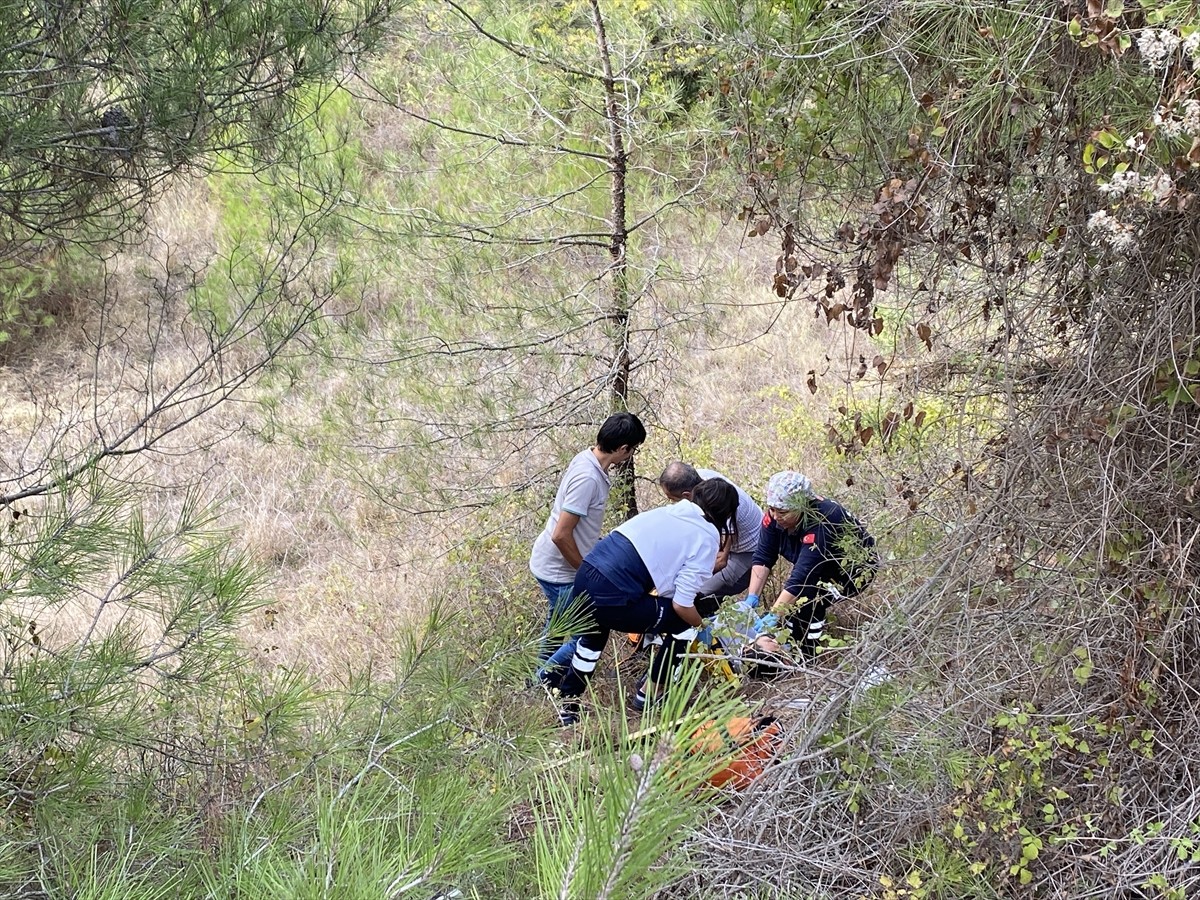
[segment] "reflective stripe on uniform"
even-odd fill
[[[601,650],[591,650],[578,643],[575,648],[575,652],[572,658],[572,668],[576,671],[582,673],[590,673],[594,671],[601,654]]]

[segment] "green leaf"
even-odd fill
[[[1085,172],[1092,174],[1096,174],[1102,164],[1099,160],[1104,158],[1103,155],[1098,153],[1098,149],[1096,145],[1089,141],[1084,147],[1082,154],[1082,160]]]

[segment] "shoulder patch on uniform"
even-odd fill
[[[816,539],[816,533],[808,533],[803,536],[802,543],[807,544],[814,544]]]

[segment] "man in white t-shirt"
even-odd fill
[[[748,587],[751,576],[751,570],[764,510],[741,488],[735,484],[739,501],[736,514],[736,526],[732,534],[726,536],[722,542],[712,576],[701,585],[698,594],[699,598],[715,598],[718,603],[725,597],[739,594]],[[666,497],[671,503],[690,498],[693,488],[705,479],[718,478],[733,484],[725,475],[709,469],[698,469],[684,462],[677,461],[669,464],[660,475],[658,482]],[[711,608],[701,601],[700,605],[706,615],[712,615]]]
[[[574,650],[574,640],[565,643],[555,651],[548,638],[551,620],[569,605],[576,573],[583,559],[598,543],[611,484],[608,473],[612,466],[630,459],[646,438],[646,429],[633,413],[623,412],[608,417],[599,429],[595,446],[576,455],[568,466],[561,481],[547,522],[533,545],[529,568],[548,600],[548,614],[539,647],[539,678],[545,679],[547,673],[569,664]]]

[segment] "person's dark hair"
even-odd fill
[[[647,434],[643,425],[636,415],[628,412],[621,412],[609,416],[601,426],[597,435],[597,445],[602,452],[611,453],[626,445],[636,448],[646,441]]]
[[[742,651],[742,669],[747,678],[768,680],[777,678],[789,669],[793,669],[795,665],[781,655],[775,654],[759,646],[753,644]]]
[[[699,595],[695,598],[694,605],[695,610],[704,618],[710,618],[716,614],[720,606],[722,598],[712,593]]]
[[[658,482],[663,489],[673,496],[677,497],[693,489],[702,479],[696,469],[689,464],[679,461],[669,463],[659,477]]]
[[[736,488],[730,483],[721,478],[710,478],[699,482],[692,490],[691,501],[701,508],[708,520],[717,527],[718,531],[723,534],[732,534],[736,525],[736,512],[740,501]]]

